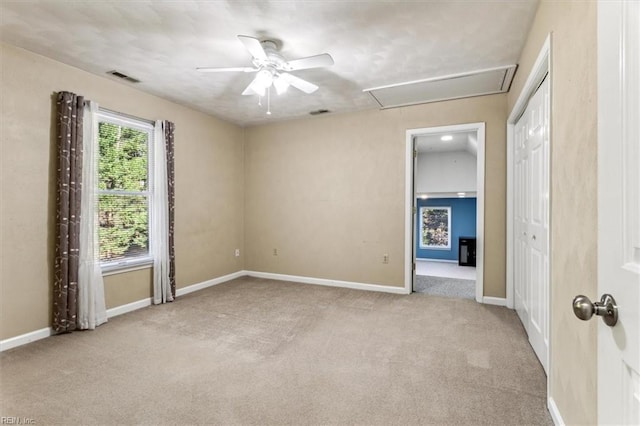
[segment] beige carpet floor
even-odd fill
[[[552,425],[545,403],[546,379],[514,312],[505,308],[481,305],[469,300],[442,298],[420,294],[405,296],[266,280],[246,277],[181,297],[175,303],[148,308],[117,317],[92,332],[78,332],[49,338],[0,354],[1,415],[33,419],[38,424],[138,424],[317,425],[521,424]]]

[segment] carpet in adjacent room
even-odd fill
[[[431,295],[446,297],[468,299],[475,300],[476,287],[476,281],[463,279],[431,276],[417,275],[414,284],[414,291]]]

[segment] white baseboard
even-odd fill
[[[297,276],[263,272],[251,271],[246,271],[246,275],[253,277],[301,283],[337,287],[371,291],[383,292],[397,294],[410,294],[404,287],[395,287],[372,284],[335,280]]]
[[[231,274],[205,281],[185,287],[176,289],[176,297],[181,296],[219,284],[239,278],[248,274],[244,271],[238,271]],[[107,318],[113,317],[144,308],[153,304],[153,297],[148,298],[129,303],[125,305],[114,307],[116,308],[107,309]]]
[[[52,336],[52,327],[48,327],[38,330],[37,330],[17,336],[0,341],[0,352],[7,350],[30,343],[39,340]]]
[[[203,282],[195,284],[182,288],[176,289],[176,296],[181,296],[216,285],[238,278],[242,277],[247,275],[247,271],[239,271],[234,273],[230,274]]]
[[[0,341],[0,352],[20,346],[49,337],[53,334],[52,327],[48,327],[42,329],[20,335]],[[183,295],[238,278],[247,275],[247,271],[239,271],[234,273],[175,290],[177,296]],[[112,308],[107,310],[107,318],[111,318],[140,309],[150,306],[152,303],[152,298],[146,298],[134,302]]]
[[[507,299],[505,298],[501,298],[484,296],[482,299],[482,303],[487,304],[501,306],[507,306]]]
[[[451,263],[458,264],[459,261],[457,260],[440,259],[424,258],[416,258],[416,261],[425,261],[432,262],[447,263]]]
[[[563,426],[566,424],[563,420],[559,410],[553,398],[552,397],[548,397],[548,404],[547,404],[551,417],[553,421],[556,426]]]
[[[177,289],[176,296],[181,296],[235,279],[245,276],[302,283],[354,289],[399,294],[410,294],[404,287],[395,287],[372,284],[315,278],[280,274],[250,271],[246,271],[242,270],[237,272],[185,287]],[[46,338],[52,335],[52,329],[48,327],[0,341],[0,352],[20,346],[42,339]],[[140,309],[150,306],[152,303],[152,298],[146,298],[141,300],[112,308],[107,310],[107,318],[111,318]]]
[[[49,337],[53,335],[53,331],[51,327],[47,327],[42,329],[20,335],[0,341],[0,352],[24,345],[29,343]],[[148,298],[113,308],[107,310],[107,318],[111,318],[120,315],[139,309],[146,307],[151,305],[152,298]]]
[[[188,294],[200,290],[219,284],[247,275],[246,271],[239,271],[234,273],[195,284],[181,288],[176,289],[176,297]],[[141,300],[107,310],[107,317],[110,318],[140,309],[152,305],[153,301],[153,298],[146,298]]]
[[[152,298],[148,298],[130,303],[112,308],[107,310],[107,318],[111,318],[140,309],[150,306],[152,303]]]

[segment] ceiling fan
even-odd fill
[[[208,67],[196,68],[202,72],[234,72],[257,73],[256,76],[242,94],[247,95],[256,94],[261,97],[265,95],[269,96],[272,85],[278,94],[284,93],[288,87],[292,86],[308,94],[315,92],[319,87],[288,72],[293,71],[330,66],[335,63],[328,53],[287,61],[278,51],[278,46],[276,42],[269,40],[260,40],[251,36],[237,35],[238,38],[253,57],[252,61],[253,67],[230,67],[226,68]]]

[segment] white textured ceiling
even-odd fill
[[[191,1],[61,1],[1,0],[0,5],[0,40],[102,76],[108,71],[117,70],[142,81],[134,85],[140,89],[242,125],[249,125],[304,116],[311,111],[321,109],[339,112],[376,108],[376,103],[362,89],[470,71],[516,63],[537,7],[537,0],[371,1]],[[296,75],[320,86],[318,92],[308,95],[291,88],[285,95],[272,97],[272,116],[266,116],[265,108],[257,106],[257,97],[240,95],[254,75],[244,73],[198,73],[196,67],[251,66],[251,58],[237,38],[238,34],[281,41],[281,52],[288,60],[326,52],[333,56],[336,64],[330,68],[296,71]]]
[[[451,133],[452,132],[433,134],[421,135],[416,137],[415,141],[417,153],[426,154],[440,152],[461,151],[465,151],[476,157],[477,155],[477,132],[475,131],[470,131]],[[442,136],[448,135],[453,138],[449,141],[442,141]]]

